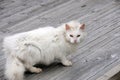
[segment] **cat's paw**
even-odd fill
[[[31,72],[35,73],[39,73],[42,72],[42,69],[40,68],[33,67],[31,71]]]
[[[65,61],[61,63],[64,64],[62,65],[69,67],[67,66],[72,66],[72,62],[68,60]]]
[[[37,68],[36,71],[36,73],[38,73],[42,72],[42,69],[41,68]]]

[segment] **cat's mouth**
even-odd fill
[[[72,44],[78,44],[80,42],[77,42],[76,40],[72,42],[70,41],[68,41]]]

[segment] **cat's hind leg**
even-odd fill
[[[33,73],[38,73],[42,72],[42,69],[40,68],[32,67],[31,66],[28,70]]]
[[[42,72],[42,69],[40,68],[35,67],[31,65],[27,65],[29,64],[25,65],[27,70],[33,73],[38,73]]]

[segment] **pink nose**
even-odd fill
[[[77,40],[74,40],[75,43],[77,43]]]

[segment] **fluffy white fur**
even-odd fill
[[[62,25],[57,28],[49,27],[41,28],[34,30],[26,32],[16,34],[12,36],[6,37],[3,42],[4,52],[5,52],[7,57],[5,74],[8,79],[11,80],[23,80],[23,76],[24,72],[26,69],[32,72],[38,73],[42,71],[42,69],[40,68],[32,67],[37,63],[42,63],[48,65],[54,61],[56,59],[60,60],[62,64],[66,66],[70,66],[72,65],[71,61],[69,61],[66,57],[67,55],[76,51],[78,44],[84,39],[85,35],[84,29],[85,25],[81,24],[77,21],[71,21]],[[73,36],[70,36],[71,35]]]

